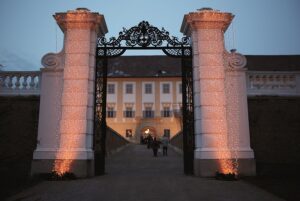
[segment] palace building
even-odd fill
[[[181,70],[181,60],[162,56],[127,56],[113,59],[110,60],[109,67],[107,89],[107,125],[130,141],[135,142],[139,142],[142,137],[149,134],[153,136],[160,137],[166,135],[171,138],[182,130],[182,121],[181,117],[182,97]]]

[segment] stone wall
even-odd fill
[[[107,127],[106,147],[106,151],[108,156],[118,151],[123,147],[129,143],[125,138],[109,127]]]
[[[290,97],[258,96],[248,98],[249,117],[251,141],[251,147],[253,148],[257,165],[257,173],[260,175],[275,174],[292,174],[300,168],[300,97]],[[32,153],[36,145],[39,104],[39,96],[30,96],[26,97],[18,96],[16,97],[0,97],[0,157],[1,161],[0,166],[0,171],[3,176],[8,178],[1,179],[1,181],[10,181],[5,185],[9,186],[26,180],[29,176],[32,157]],[[107,147],[108,155],[112,153],[128,143],[127,141],[112,130],[108,128],[107,141]],[[171,145],[181,148],[182,146],[181,135],[176,135],[171,141]]]
[[[180,132],[178,133],[173,137],[170,139],[170,144],[177,149],[181,150],[182,152],[183,148],[183,134],[184,133]]]
[[[257,171],[258,175],[281,175],[295,174],[300,168],[300,97],[285,97],[263,96],[258,96],[256,97],[248,97],[249,120],[250,128],[251,147],[253,148],[255,156]],[[182,133],[172,138],[170,144],[182,150]]]
[[[3,188],[0,194],[0,199],[12,193],[17,189],[27,183],[30,175],[33,152],[36,147],[37,141],[37,136],[40,96],[24,96],[0,97],[0,169],[1,177],[0,184]],[[108,156],[129,142],[112,130],[108,128],[107,137],[107,152]],[[3,191],[5,194],[1,195]]]
[[[9,193],[10,189],[14,189],[19,186],[25,183],[29,177],[33,152],[36,146],[37,142],[38,113],[39,111],[39,96],[15,96],[13,97],[0,97],[0,170],[1,176],[0,185],[4,188],[4,192]]]
[[[300,97],[260,97],[254,97],[248,98],[249,118],[250,127],[251,147],[253,148],[257,165],[257,175],[280,175],[295,174],[300,168]]]

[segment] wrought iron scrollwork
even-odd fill
[[[167,56],[174,57],[192,57],[192,49],[190,48],[162,48],[162,50]]]
[[[193,92],[193,78],[192,59],[190,58],[182,58],[182,91],[183,105],[182,109],[183,115],[183,139],[184,161],[184,170],[185,174],[190,175],[194,174],[193,173],[194,159],[194,150],[195,146],[194,137],[194,115]]]
[[[106,100],[107,78],[107,58],[100,59],[96,57],[96,66],[95,85],[94,114],[94,141],[93,139],[94,155],[95,175],[103,175],[105,172],[105,166],[106,144]]]
[[[142,21],[136,26],[132,27],[128,29],[123,28],[123,31],[119,32],[119,37],[112,37],[108,40],[104,37],[99,37],[97,44],[97,56],[102,57],[115,57],[120,56],[128,49],[162,49],[164,53],[169,56],[176,57],[191,57],[192,53],[191,48],[191,42],[190,37],[182,37],[181,40],[174,36],[170,36],[168,31],[163,28],[161,30],[151,25],[146,21]]]
[[[98,175],[104,174],[105,170],[105,153],[106,147],[105,143],[106,139],[106,98],[107,72],[108,58],[121,56],[127,49],[160,49],[168,56],[180,58],[182,59],[182,80],[183,124],[184,158],[184,172],[189,175],[193,173],[194,147],[194,121],[193,98],[193,80],[192,57],[191,39],[188,37],[184,37],[180,40],[176,37],[170,37],[169,33],[163,27],[161,30],[151,25],[145,21],[143,21],[137,25],[129,29],[123,28],[118,37],[113,37],[108,40],[104,37],[99,38],[97,42],[96,59],[95,93],[95,99],[94,146],[95,174]]]

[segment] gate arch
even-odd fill
[[[184,173],[189,175],[193,174],[194,146],[194,121],[193,98],[193,81],[192,58],[192,49],[190,37],[185,36],[180,39],[177,37],[171,36],[164,28],[160,29],[151,25],[146,21],[142,21],[136,26],[134,26],[129,29],[123,28],[118,37],[111,37],[108,41],[104,36],[97,39],[96,56],[95,91],[94,136],[94,149],[95,171],[95,175],[101,175],[105,173],[105,153],[106,149],[105,145],[106,133],[106,96],[108,59],[111,58],[120,56],[125,53],[126,50],[161,50],[168,56],[176,58],[181,58],[182,62],[182,93],[183,115],[183,127]]]

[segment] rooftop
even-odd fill
[[[181,58],[173,58],[166,56],[122,56],[108,60],[108,76],[111,77],[168,77],[177,77],[181,76]]]
[[[109,59],[108,66],[108,76],[111,77],[181,77],[181,58],[173,58],[166,56],[121,56],[113,59]],[[247,67],[249,71],[300,71],[300,55],[246,55],[247,61],[246,69]]]
[[[300,71],[300,55],[246,55],[247,61],[246,69],[247,67],[249,71]]]

